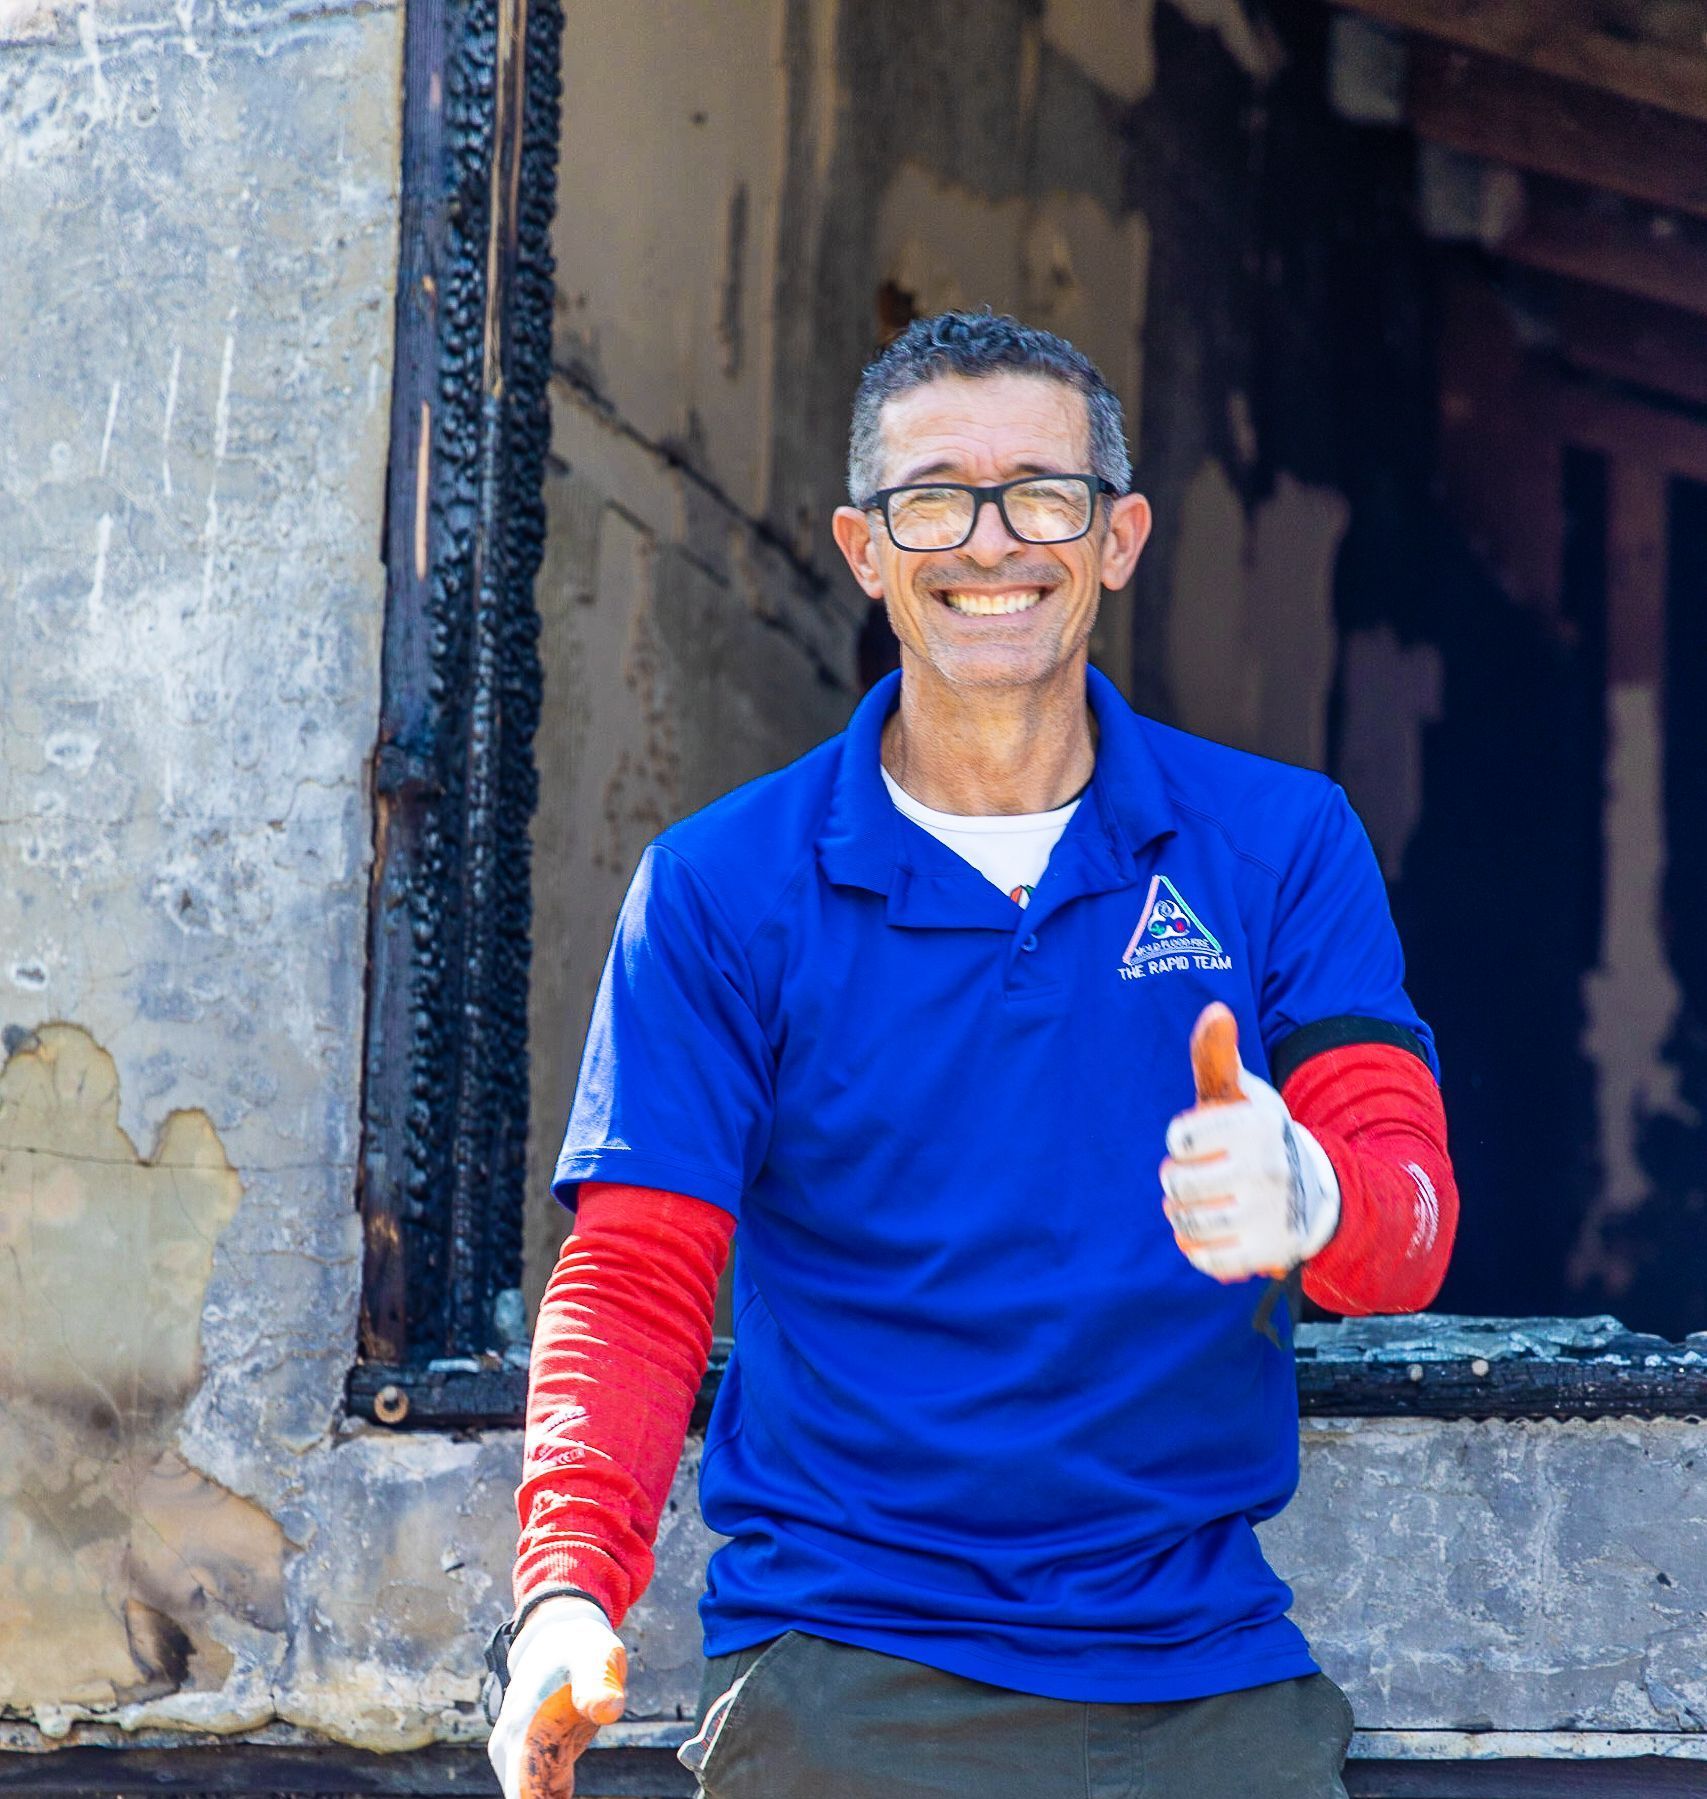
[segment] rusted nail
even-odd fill
[[[395,1384],[387,1384],[376,1393],[374,1399],[374,1414],[379,1421],[388,1425],[399,1425],[407,1416],[409,1409],[409,1399],[407,1393]]]

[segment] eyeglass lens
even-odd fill
[[[1087,527],[1092,501],[1089,483],[1079,479],[1042,479],[1007,488],[1002,497],[1002,509],[1010,532],[1023,541],[1046,543],[1067,540],[1081,535]],[[975,496],[961,488],[923,485],[909,488],[890,496],[888,513],[890,528],[898,545],[914,550],[953,547],[970,537],[974,526]]]

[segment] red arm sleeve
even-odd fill
[[[1456,1230],[1459,1199],[1447,1148],[1446,1121],[1439,1090],[1428,1067],[1410,1051],[1387,1044],[1353,1044],[1311,1056],[1288,1077],[1282,1091],[1291,1115],[1321,1143],[1335,1170],[1341,1189],[1341,1220],[1333,1239],[1303,1267],[1303,1291],[1319,1305],[1345,1315],[1419,1311],[1434,1298],[1444,1277]]]
[[[616,1628],[652,1576],[652,1547],[710,1351],[715,1296],[736,1223],[725,1209],[686,1195],[612,1184],[582,1184],[574,1232],[565,1242],[542,1301],[531,1353],[522,1481],[515,1494],[521,1534],[513,1577],[514,1604],[558,1587],[579,1589],[596,1598]]]

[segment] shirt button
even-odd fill
[[[1021,946],[1024,951],[1029,952],[1035,951],[1038,946],[1038,937],[1034,932],[1025,938]]]

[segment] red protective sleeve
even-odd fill
[[[676,1193],[602,1183],[582,1184],[574,1232],[566,1239],[542,1302],[532,1344],[522,1480],[516,1494],[520,1536],[512,1583],[516,1608],[539,1592],[572,1587],[594,1596],[616,1628],[651,1578],[656,1530],[681,1454],[693,1404],[710,1355],[715,1297],[735,1226],[734,1216],[714,1204]]]
[[[1313,1055],[1290,1074],[1281,1092],[1293,1117],[1321,1143],[1335,1170],[1341,1188],[1341,1219],[1333,1239],[1303,1267],[1303,1291],[1317,1304],[1341,1314],[1399,1313],[1425,1308],[1439,1290],[1449,1259],[1457,1225],[1458,1195],[1447,1147],[1446,1121],[1439,1089],[1427,1065],[1413,1053],[1390,1044],[1352,1044]]]

